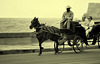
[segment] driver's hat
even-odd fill
[[[72,8],[69,6],[69,5],[65,7],[67,8]]]

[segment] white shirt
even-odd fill
[[[92,28],[94,24],[94,21],[92,20],[90,21],[85,21],[82,25],[85,29],[86,31],[88,28]]]
[[[89,27],[93,27],[94,23],[94,21],[92,20],[90,21],[86,21],[85,20],[84,25]]]

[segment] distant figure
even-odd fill
[[[87,16],[87,13],[84,13],[82,17],[82,21],[84,22]]]
[[[90,33],[93,27],[94,23],[95,22],[91,19],[93,19],[92,16],[90,16],[86,18],[84,24],[82,25],[86,31],[86,37],[89,33],[89,31]]]
[[[67,10],[63,13],[62,20],[60,23],[60,27],[61,29],[64,28],[70,29],[70,23],[73,19],[74,14],[73,13],[70,9],[72,8],[69,6],[67,6],[66,9]]]

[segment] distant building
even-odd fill
[[[89,3],[87,13],[90,17],[90,15],[93,16],[94,19],[100,19],[100,3]]]

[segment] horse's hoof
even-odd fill
[[[38,56],[41,56],[41,54],[38,54]]]
[[[42,52],[39,52],[38,56],[41,56]]]
[[[53,53],[56,55],[58,53]]]
[[[55,54],[59,54],[59,52],[55,52],[54,54],[57,55]]]
[[[44,49],[42,46],[41,49]]]

